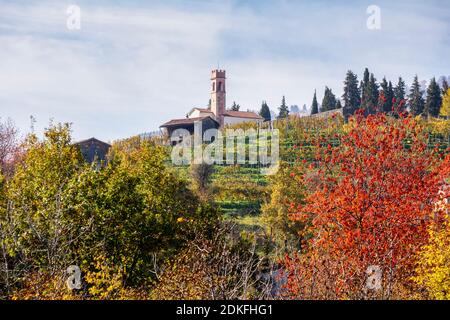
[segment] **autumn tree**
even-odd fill
[[[416,271],[417,275],[413,277],[414,281],[419,285],[424,287],[430,299],[450,300],[450,264],[447,262],[450,261],[450,220],[447,214],[444,224],[439,224],[433,223],[429,228],[429,234],[430,240],[420,251],[418,255],[418,259]],[[450,204],[446,203],[447,211]]]
[[[217,210],[202,202],[190,189],[187,181],[179,178],[165,163],[167,156],[166,150],[152,141],[135,138],[113,145],[107,165],[102,168],[85,163],[77,147],[72,144],[69,124],[50,126],[41,142],[34,134],[27,139],[25,155],[8,184],[6,195],[8,203],[6,215],[0,209],[1,245],[6,247],[7,274],[15,277],[15,286],[40,286],[43,291],[46,283],[60,278],[59,287],[64,286],[63,276],[67,267],[73,264],[78,265],[85,276],[85,295],[97,297],[112,297],[131,288],[143,286],[156,278],[155,274],[166,259],[179,251],[185,242],[191,239],[198,233],[207,234],[218,218]],[[38,279],[24,284],[21,279]],[[112,286],[114,292],[107,291]]]
[[[187,181],[176,177],[176,173],[165,164],[167,156],[165,149],[151,141],[142,140],[138,138],[117,146],[113,146],[112,155],[108,166],[95,176],[88,175],[79,178],[80,182],[88,186],[74,188],[73,198],[84,199],[91,197],[94,191],[94,198],[83,211],[94,212],[97,220],[96,226],[101,226],[92,234],[98,237],[93,239],[94,243],[101,243],[101,250],[94,255],[105,255],[111,264],[122,267],[126,272],[121,280],[125,285],[138,286],[154,278],[158,262],[177,252],[196,232],[206,232],[210,225],[215,223],[218,213],[208,205],[204,205],[190,189]]]
[[[18,150],[18,141],[17,137],[18,131],[10,119],[4,122],[2,122],[0,117],[0,169],[3,173],[8,175],[12,173],[16,153]]]
[[[185,299],[190,300],[206,299],[215,300],[262,299],[270,298],[274,280],[271,276],[274,266],[268,259],[257,254],[256,240],[244,236],[233,240],[232,235],[236,233],[237,226],[232,223],[225,223],[217,226],[212,237],[206,238],[200,235],[188,243],[185,249],[171,260],[160,276],[160,280],[152,292],[152,297],[156,299],[173,300]]]
[[[442,101],[442,105],[440,109],[440,116],[441,116],[447,119],[450,119],[450,89],[448,89],[443,97]]]
[[[214,166],[203,162],[199,164],[192,163],[190,167],[190,173],[194,188],[198,192],[200,196],[206,197],[208,193],[208,186],[211,181],[211,177],[214,172]]]
[[[378,297],[387,298],[398,297],[410,284],[409,280],[413,273],[414,255],[427,241],[427,228],[430,214],[433,210],[433,200],[444,183],[443,174],[445,166],[438,153],[427,148],[427,135],[420,123],[412,118],[390,118],[383,114],[370,115],[366,119],[359,114],[349,122],[347,132],[341,136],[339,147],[334,147],[325,141],[319,139],[315,163],[311,165],[309,173],[303,177],[308,189],[312,191],[305,199],[306,205],[294,206],[291,218],[296,221],[309,221],[309,233],[311,237],[306,243],[308,250],[302,255],[293,255],[286,259],[288,286],[292,297],[301,298],[339,299],[344,298],[356,299],[366,297],[365,285],[367,280],[366,272],[370,266],[376,266],[382,270],[382,289],[376,293]]]
[[[7,235],[7,231],[5,225],[4,227],[7,208],[6,192],[5,183],[5,179],[0,171],[0,255],[4,258],[0,266],[0,299],[3,299],[8,296],[11,287],[9,281],[8,266],[8,262],[6,258],[8,253],[7,250],[7,245],[5,242]]]
[[[293,250],[298,249],[301,242],[298,238],[298,232],[301,227],[301,223],[289,219],[289,215],[292,204],[297,204],[302,203],[306,193],[305,187],[301,180],[302,171],[296,171],[297,166],[292,167],[283,162],[277,173],[269,179],[270,195],[270,200],[265,203],[262,207],[262,217],[264,221],[269,228],[269,233],[272,239],[281,247],[288,251],[289,247]]]
[[[78,236],[80,231],[72,227],[75,217],[70,214],[66,194],[71,180],[77,173],[83,163],[79,150],[71,144],[70,128],[68,124],[51,125],[45,133],[44,141],[39,141],[36,136],[30,135],[25,143],[26,155],[21,163],[17,167],[8,187],[8,199],[11,203],[10,216],[10,221],[14,226],[14,230],[10,237],[10,250],[23,264],[37,268],[45,267],[52,273],[59,269],[70,261],[70,254],[66,246],[70,246],[70,239]]]

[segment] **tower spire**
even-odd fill
[[[211,110],[214,114],[217,120],[222,127],[223,124],[223,116],[225,112],[226,100],[226,88],[225,84],[226,76],[225,70],[216,69],[212,71],[211,80],[212,84],[211,101]]]

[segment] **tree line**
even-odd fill
[[[446,79],[444,79],[441,88],[434,77],[430,81],[426,93],[422,90],[417,74],[415,77],[408,93],[406,89],[405,81],[400,77],[395,85],[384,77],[379,84],[373,73],[366,68],[364,72],[363,79],[358,83],[358,76],[350,70],[347,72],[344,84],[344,92],[342,96],[344,116],[353,115],[358,109],[362,109],[367,114],[373,114],[379,112],[387,113],[408,111],[415,116],[433,117],[446,116],[443,101],[448,94],[449,85]]]
[[[422,90],[418,75],[414,77],[413,82],[408,92],[403,78],[399,77],[395,84],[383,77],[382,82],[378,82],[375,76],[366,68],[363,75],[363,79],[359,82],[357,74],[350,70],[347,72],[344,84],[342,99],[340,99],[333,93],[332,89],[326,86],[321,105],[319,105],[316,90],[314,93],[311,105],[311,115],[319,113],[343,108],[343,113],[347,119],[349,115],[353,115],[358,109],[363,109],[366,115],[381,112],[387,113],[407,111],[415,116],[434,117],[450,117],[449,101],[450,97],[448,80],[444,78],[440,87],[434,76],[431,80],[426,90]],[[278,110],[278,114],[277,119],[282,119],[288,117],[289,113],[289,109],[287,105],[285,96],[283,96],[281,104]],[[270,109],[266,101],[263,101],[259,113],[266,121],[272,120]]]

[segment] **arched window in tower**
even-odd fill
[[[219,82],[218,85],[218,90],[219,92],[222,91],[222,82]]]
[[[212,86],[212,90],[214,93],[215,89],[215,82],[213,82]]]

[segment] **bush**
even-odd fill
[[[201,299],[214,300],[259,299],[269,298],[273,284],[271,277],[263,277],[271,274],[272,267],[264,258],[260,258],[256,253],[256,242],[244,239],[232,240],[229,236],[234,233],[234,225],[229,224],[216,229],[213,237],[209,239],[200,237],[187,244],[186,248],[168,264],[152,294],[152,298],[167,300],[197,300]]]

